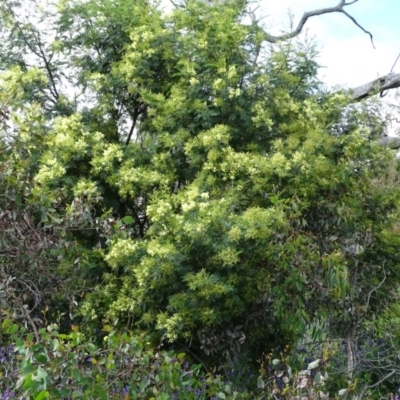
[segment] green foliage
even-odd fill
[[[0,279],[1,313],[15,319],[29,321],[31,325],[35,323],[43,323],[46,319],[48,311],[56,313],[60,299],[74,298],[86,287],[81,278],[85,277],[85,272],[76,274],[78,258],[82,251],[82,245],[76,241],[72,232],[76,232],[83,228],[87,229],[93,226],[92,212],[99,199],[95,197],[89,198],[82,193],[76,193],[76,197],[65,207],[66,192],[61,186],[56,190],[40,183],[37,175],[41,161],[46,153],[46,140],[45,119],[41,109],[34,103],[17,114],[11,115],[6,124],[12,124],[14,129],[8,127],[0,138],[1,158],[0,167],[0,227],[1,231],[0,246]],[[4,103],[10,100],[7,93],[2,93],[2,99]],[[56,170],[47,168],[47,175],[55,174]]]
[[[1,325],[5,335],[9,336],[13,355],[2,361],[1,372],[8,372],[1,386],[14,396],[22,396],[26,399],[144,399],[225,399],[229,400],[254,398],[248,393],[240,391],[219,375],[204,374],[199,365],[190,365],[184,353],[176,354],[158,349],[148,349],[144,338],[140,340],[128,334],[117,333],[110,325],[102,327],[106,334],[101,348],[94,344],[75,327],[70,334],[59,334],[57,325],[53,324],[41,329],[37,334],[37,341],[32,333],[28,334],[6,318]]]
[[[240,352],[254,360],[277,344],[295,343],[311,325],[313,341],[324,335],[355,340],[355,333],[391,305],[399,284],[399,233],[396,227],[399,200],[398,163],[392,151],[379,147],[376,141],[386,126],[374,101],[353,105],[344,93],[326,93],[317,78],[316,51],[312,43],[286,42],[270,47],[265,44],[265,34],[259,23],[245,24],[246,4],[238,1],[212,6],[193,1],[166,14],[149,1],[60,1],[41,7],[32,3],[30,22],[26,23],[18,1],[5,1],[0,5],[1,35],[9,46],[0,56],[0,106],[5,110],[1,130],[0,200],[1,252],[0,276],[3,313],[33,328],[62,316],[66,333],[68,325],[79,320],[86,334],[106,323],[150,334],[152,344],[163,341],[176,348],[188,347],[208,363],[229,366]],[[38,369],[23,376],[36,392],[49,391],[48,376]],[[88,371],[89,387],[103,386]],[[72,372],[62,373],[62,379],[71,379]],[[42,340],[54,340],[51,331]],[[64,338],[69,345],[76,339]]]

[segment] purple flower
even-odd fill
[[[14,396],[14,392],[11,391],[7,388],[3,394],[1,398],[3,400],[8,400],[13,398]]]

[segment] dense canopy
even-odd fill
[[[321,361],[310,368],[314,375],[317,367],[328,370],[328,359],[335,358],[342,377],[331,383],[331,390],[353,390],[364,395],[388,380],[391,391],[400,371],[392,368],[396,353],[390,345],[385,363],[365,351],[366,340],[384,340],[388,315],[396,315],[400,274],[398,216],[399,201],[398,162],[393,151],[378,142],[387,128],[377,99],[354,101],[380,91],[382,87],[365,88],[363,96],[356,96],[359,89],[330,92],[318,79],[317,49],[312,42],[299,41],[290,33],[272,41],[258,20],[247,22],[248,4],[241,1],[207,4],[191,1],[165,13],[158,4],[142,0],[78,0],[51,2],[23,2],[4,0],[0,6],[1,49],[0,74],[0,295],[5,343],[16,343],[16,328],[33,332],[29,339],[42,349],[62,340],[85,340],[93,347],[111,330],[123,343],[145,337],[148,346],[164,345],[170,350],[186,352],[205,367],[244,368],[237,360],[240,354],[254,371],[260,369],[259,361],[268,353],[258,385],[248,386],[249,398],[282,390],[277,377],[292,378],[285,366],[277,376],[277,359],[271,359],[280,345],[293,357],[301,344],[312,341],[326,356],[311,355]],[[20,343],[19,353],[25,355],[19,390],[32,398],[68,398],[53,391],[25,366],[34,364],[32,356]],[[158,399],[173,398],[173,387],[152,393]],[[138,395],[129,383],[131,398],[150,398],[146,388]],[[45,372],[52,357],[35,358]],[[267,380],[265,363],[275,361],[273,372]],[[127,377],[113,380],[126,390]],[[78,398],[103,398],[95,391]],[[325,347],[322,343],[337,343],[336,349]],[[219,392],[209,389],[206,399]],[[400,337],[390,335],[393,346]],[[342,348],[345,360],[337,361]],[[81,354],[92,355],[85,347]]]

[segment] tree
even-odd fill
[[[32,164],[26,174],[32,192],[31,205],[43,206],[42,192],[55,199],[54,211],[64,233],[78,250],[64,258],[66,273],[73,273],[82,296],[79,312],[81,317],[100,325],[104,319],[140,330],[148,330],[158,338],[192,347],[195,352],[224,352],[231,357],[241,349],[258,355],[267,342],[292,342],[306,327],[323,320],[336,335],[352,338],[356,327],[387,306],[398,287],[398,233],[392,229],[398,213],[397,163],[391,150],[377,144],[385,127],[373,99],[354,107],[354,101],[375,93],[367,88],[340,93],[326,93],[318,80],[314,45],[285,40],[297,36],[309,17],[328,12],[346,13],[344,0],[332,8],[307,13],[295,31],[276,39],[263,31],[256,21],[248,26],[241,21],[246,12],[246,3],[234,2],[216,7],[190,1],[167,15],[150,3],[113,0],[103,2],[89,1],[58,2],[58,8],[31,8],[36,24],[22,22],[16,8],[18,3],[6,1],[0,6],[4,35],[9,46],[0,59],[3,110],[9,110],[10,126],[3,135],[4,146],[31,146],[37,156],[24,155]],[[82,204],[81,224],[75,232],[65,225],[75,205]],[[32,223],[47,234],[48,225],[32,211]],[[51,20],[45,39],[39,23]],[[376,82],[372,85],[377,92],[391,88]],[[45,274],[59,274],[59,269],[49,266]],[[20,272],[1,270],[4,276],[13,276]],[[16,165],[10,151],[6,162]],[[68,84],[75,86],[72,97]],[[267,42],[280,42],[274,48]]]

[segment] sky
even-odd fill
[[[345,7],[345,10],[357,20],[359,24],[372,33],[374,39],[375,49],[372,45],[369,36],[360,29],[345,15],[341,13],[329,14],[310,18],[305,26],[308,36],[315,37],[320,52],[319,61],[324,67],[320,73],[324,82],[330,86],[341,85],[349,87],[355,87],[370,81],[378,77],[389,73],[400,51],[400,0],[359,0],[355,3]],[[293,23],[296,27],[304,12],[337,5],[340,0],[260,0],[257,14],[265,16],[263,20],[270,34],[279,34],[283,31],[288,31],[290,24],[289,9],[293,16]],[[393,71],[400,72],[400,59]]]

